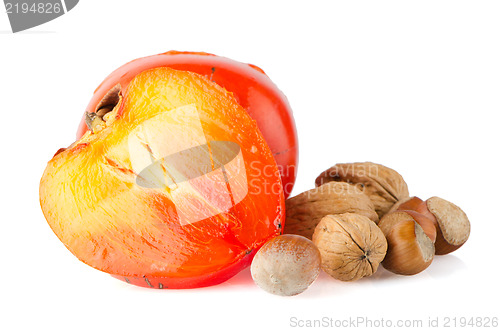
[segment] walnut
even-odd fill
[[[371,198],[379,218],[386,214],[396,202],[409,197],[408,187],[401,175],[392,169],[379,164],[368,162],[362,163],[352,163],[338,164],[325,171],[316,178],[316,185],[320,186],[326,183],[334,181],[341,182],[347,182],[355,185]]]
[[[334,278],[344,281],[354,281],[371,275],[377,271],[379,265],[384,258],[387,250],[387,242],[385,236],[377,225],[365,216],[349,213],[326,216],[321,220],[313,234],[313,241],[321,253],[322,269]]]
[[[324,216],[331,214],[352,213],[356,213],[367,217],[374,222],[378,222],[378,217],[373,204],[369,198],[359,189],[353,185],[343,182],[331,182],[302,193],[286,201],[286,220],[284,229],[284,233],[295,234],[301,235],[311,239],[316,226]]]

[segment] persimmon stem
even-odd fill
[[[95,113],[87,112],[85,112],[85,122],[89,130],[93,133],[94,133],[98,132],[104,128],[105,124],[104,119],[103,121],[102,117]]]
[[[116,107],[119,102],[121,98],[121,85],[117,83],[113,88],[109,90],[99,103],[94,112],[85,112],[85,122],[89,130],[93,133],[99,132],[106,126],[105,122],[109,116],[105,116],[108,114]]]

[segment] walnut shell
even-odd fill
[[[286,200],[286,217],[284,233],[301,235],[311,239],[316,226],[324,216],[332,214],[351,213],[356,213],[367,217],[373,221],[378,223],[378,217],[373,204],[369,198],[362,191],[350,184],[343,182],[331,182],[326,184],[302,193],[292,198]]]
[[[352,163],[337,164],[325,171],[316,178],[316,185],[320,186],[331,181],[346,182],[354,184],[370,197],[374,205],[379,218],[386,214],[396,202],[409,197],[409,191],[406,183],[400,174],[394,170],[379,164],[368,162]]]
[[[321,253],[322,269],[334,278],[344,281],[353,281],[371,275],[377,271],[379,265],[384,258],[387,250],[387,242],[385,236],[377,225],[365,216],[349,213],[325,216],[320,222],[316,228],[313,235],[313,241]]]

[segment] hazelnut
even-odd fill
[[[320,252],[310,240],[302,236],[297,235],[285,234],[274,238],[265,243],[256,254],[251,265],[251,275],[256,284],[261,288],[270,293],[285,296],[290,296],[299,294],[306,290],[314,281],[319,276],[321,261]]]
[[[353,185],[343,182],[330,182],[286,200],[286,220],[284,229],[284,233],[296,234],[301,235],[311,239],[315,228],[323,217],[331,214],[356,213],[367,217],[373,221],[378,223],[378,216],[370,199],[359,189]]]
[[[386,214],[396,202],[409,196],[408,188],[406,183],[400,174],[394,170],[379,164],[368,162],[363,162],[359,163],[353,163],[337,164],[325,171],[316,178],[316,185],[319,186],[332,181],[345,182],[352,183],[363,191],[372,201],[379,218]]]
[[[412,197],[394,205],[393,210],[406,210],[416,212],[421,214],[425,217],[433,222],[436,229],[435,252],[438,255],[443,255],[454,251],[463,245],[467,240],[470,234],[470,223],[466,215],[459,207],[448,201],[438,197],[432,197],[425,201],[422,200],[417,197]],[[429,235],[429,233],[424,225],[416,219],[416,220],[423,228],[425,232]]]
[[[426,269],[431,263],[434,257],[435,251],[433,242],[426,234],[420,225],[415,221],[414,216],[407,212],[403,211],[399,211],[385,215],[380,221],[378,225],[386,237],[388,245],[387,254],[381,264],[388,270],[395,273],[405,275],[414,275]]]
[[[429,211],[435,218],[437,226],[437,236],[435,246],[437,255],[444,255],[454,251],[461,247],[468,239],[470,234],[470,222],[465,212],[453,203],[438,197],[431,197],[426,201],[426,205]]]
[[[434,217],[429,213],[429,212],[425,205],[424,201],[417,197],[408,197],[406,198],[401,200],[394,204],[392,208],[390,209],[388,213],[394,212],[395,211],[408,210],[415,211],[424,215],[430,218]]]
[[[326,216],[320,221],[313,234],[313,241],[316,245],[321,253],[322,265],[322,269],[334,278],[344,281],[352,281],[369,276],[375,273],[380,263],[384,258],[387,248],[387,242],[382,232],[375,223],[365,216],[351,213],[345,213],[343,214]]]
[[[431,240],[434,244],[436,242],[437,232],[436,225],[434,217],[431,218],[421,213],[411,210],[403,210],[397,212],[402,212],[407,214],[411,216],[415,222],[417,222],[422,228],[424,232]]]

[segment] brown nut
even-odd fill
[[[426,201],[426,205],[429,211],[435,218],[437,226],[437,236],[435,245],[436,249],[436,254],[440,255],[444,255],[454,251],[461,247],[468,239],[470,234],[470,222],[465,212],[453,203],[438,197],[431,197]]]
[[[431,263],[434,257],[435,252],[434,245],[431,239],[427,236],[422,228],[409,213],[402,211],[398,211],[386,215],[379,221],[379,226],[386,237],[388,245],[387,255],[381,264],[388,270],[395,273],[405,275],[414,275],[426,269]]]
[[[251,275],[257,285],[268,292],[279,295],[288,296],[299,294],[306,290],[314,281],[318,277],[320,270],[321,259],[319,251],[313,243],[308,239],[304,237],[296,235],[281,235],[270,240],[262,246],[253,259],[251,266]]]
[[[408,188],[406,183],[400,174],[393,170],[382,165],[369,162],[363,162],[361,163],[352,163],[338,164],[325,171],[316,178],[316,185],[319,186],[332,181],[348,182],[354,184],[370,197],[380,218],[388,212],[395,203],[409,196]]]
[[[392,206],[388,213],[395,212],[393,211],[408,210],[415,211],[422,214],[427,217],[431,218],[434,216],[433,215],[429,213],[428,209],[427,209],[424,201],[417,197],[407,197],[407,198],[400,200]]]
[[[322,269],[334,278],[344,281],[354,281],[371,275],[376,272],[380,263],[384,258],[387,248],[387,242],[382,232],[375,223],[365,216],[351,213],[344,213],[344,214],[324,216],[314,231],[313,242],[318,248],[321,254],[322,264]]]
[[[402,212],[406,213],[412,217],[414,221],[416,221],[422,228],[424,232],[431,240],[434,244],[436,242],[437,232],[435,220],[434,218],[430,218],[421,213],[411,210],[403,210],[397,212]]]
[[[323,217],[330,214],[339,214],[348,212],[355,213],[368,217],[374,222],[378,222],[378,217],[373,205],[369,198],[353,185],[343,182],[332,182],[302,193],[292,198],[286,200],[286,220],[284,229],[284,233],[296,234],[304,236],[311,239],[315,228]]]
[[[429,198],[426,202],[416,197],[412,197],[397,204],[392,208],[398,210],[410,210],[422,214],[433,222],[436,228],[435,251],[436,255],[444,255],[454,251],[462,246],[467,240],[470,234],[470,223],[465,213],[459,207],[448,201],[438,197]],[[419,222],[423,227],[425,232],[429,235],[424,226]]]

